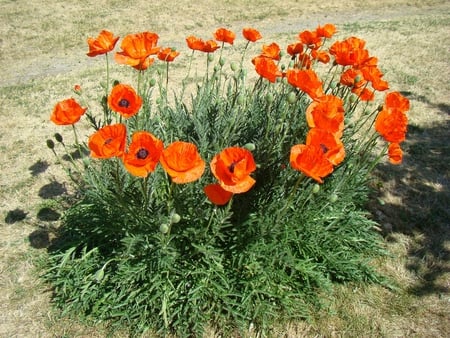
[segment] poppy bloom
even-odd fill
[[[160,158],[160,162],[162,166],[174,183],[187,183],[195,181],[201,177],[205,168],[205,163],[200,156],[195,145],[194,144],[180,141],[175,141],[163,150]]]
[[[98,55],[105,54],[113,50],[119,38],[120,37],[114,37],[113,33],[106,30],[102,30],[96,39],[91,37],[87,40],[89,48],[89,52],[86,55],[90,57],[94,57]]]
[[[157,55],[158,59],[162,61],[171,62],[181,53],[168,47],[160,50]]]
[[[324,95],[322,84],[317,74],[313,70],[309,70],[289,69],[286,74],[288,82],[293,86],[298,88],[306,93],[314,100]]]
[[[255,184],[255,180],[249,175],[256,170],[256,164],[250,151],[244,148],[236,147],[230,147],[225,149],[214,157],[210,163],[210,167],[213,174],[219,181],[220,186],[225,190],[234,193],[242,193],[246,192]]]
[[[316,50],[312,50],[311,54],[312,58],[318,61],[326,64],[327,63],[330,61],[330,56],[326,51]]]
[[[193,50],[203,51],[205,48],[205,41],[200,38],[194,36],[190,36],[186,38],[186,42],[189,48]]]
[[[220,28],[216,30],[214,34],[214,38],[218,41],[225,42],[230,44],[233,45],[234,41],[236,36],[235,33],[227,29],[223,28]]]
[[[217,41],[212,40],[208,40],[206,41],[205,41],[203,49],[200,51],[207,53],[211,53],[215,51],[221,47],[215,42]]]
[[[303,44],[300,42],[296,42],[298,43],[289,44],[286,49],[287,53],[293,57],[297,55],[297,54],[301,54],[303,51]]]
[[[208,199],[214,204],[219,205],[223,205],[227,204],[233,195],[233,193],[223,189],[220,184],[210,184],[204,187],[204,191]]]
[[[357,66],[362,64],[369,59],[369,55],[368,50],[364,49],[365,41],[361,39],[355,37],[351,37],[343,41],[337,41],[329,48],[329,52],[335,57],[335,62],[340,65],[346,66],[348,65],[353,66]]]
[[[321,146],[313,145],[298,144],[293,146],[290,153],[290,163],[293,169],[297,170],[301,172],[307,176],[312,178],[319,183],[323,183],[322,178],[327,176],[333,172],[333,166],[329,160],[327,159]]]
[[[327,130],[317,128],[313,128],[309,130],[306,139],[306,145],[312,145],[321,147],[326,158],[335,166],[340,164],[344,159],[345,155],[345,151],[344,146],[341,140]]]
[[[248,28],[243,28],[242,33],[243,37],[250,42],[256,42],[256,41],[261,39],[262,37],[262,36],[258,30],[252,28],[246,27]]]
[[[150,133],[145,131],[134,132],[132,136],[132,140],[129,146],[128,152],[125,153],[123,157],[123,162],[125,167],[132,175],[140,177],[147,177],[149,173],[154,171],[159,161],[163,148],[163,142]]]
[[[404,141],[406,136],[408,119],[404,111],[394,108],[390,109],[389,107],[385,106],[379,113],[376,118],[375,123],[375,129],[386,141],[394,143],[399,143]]]
[[[316,31],[310,31],[307,30],[300,32],[298,36],[301,42],[308,46],[308,48],[315,49],[319,48],[322,44],[322,40],[320,36],[318,35]]]
[[[123,117],[128,118],[134,115],[138,112],[142,105],[142,97],[138,96],[134,89],[130,86],[125,84],[119,84],[114,86],[108,98],[108,104],[111,109],[116,112],[120,113]]]
[[[322,26],[319,25],[316,29],[316,33],[319,37],[330,38],[336,33],[336,29],[335,25],[329,23]]]
[[[408,99],[403,96],[398,92],[391,92],[385,95],[385,106],[391,109],[397,109],[403,112],[405,112],[409,110],[410,104]]]
[[[90,137],[88,143],[89,148],[91,151],[90,156],[96,158],[100,158],[104,159],[114,157],[121,157],[125,151],[126,141],[126,128],[124,124],[116,124],[112,125],[108,125],[100,129],[92,135]]]
[[[281,77],[282,75],[281,71],[278,68],[275,62],[271,59],[266,57],[260,56],[253,58],[252,61],[255,66],[255,69],[258,74],[273,83],[275,82],[277,77]]]
[[[388,82],[382,79],[383,74],[380,70],[376,65],[364,65],[360,68],[363,76],[365,80],[371,82],[372,86],[375,90],[382,91],[389,89],[389,87]]]
[[[388,154],[390,163],[396,165],[401,164],[403,157],[403,152],[399,144],[397,143],[390,143],[388,149]]]
[[[262,56],[275,60],[280,60],[280,52],[281,50],[278,44],[274,42],[269,45],[263,45],[262,47],[262,51],[261,56]]]
[[[49,119],[54,123],[58,125],[70,125],[78,122],[87,109],[80,106],[76,100],[72,98],[58,102],[55,106]]]
[[[131,66],[138,70],[145,70],[153,63],[154,59],[148,57],[151,55],[156,55],[161,47],[156,47],[159,37],[157,34],[152,32],[141,32],[143,33],[129,34],[124,38],[121,44],[122,51],[115,54],[115,59],[117,63]]]
[[[339,97],[332,95],[324,95],[309,105],[306,110],[306,118],[309,128],[314,128],[315,127],[326,130],[333,134],[339,138],[342,134],[344,127],[344,112],[343,101]]]

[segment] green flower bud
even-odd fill
[[[156,79],[152,78],[151,78],[149,83],[150,87],[152,87],[156,85]]]
[[[295,92],[291,92],[287,95],[287,99],[288,103],[293,104],[297,101],[297,98]]]
[[[90,164],[90,159],[88,157],[84,157],[82,160],[83,164],[85,168],[88,168]]]
[[[222,67],[226,62],[225,58],[221,57],[219,60],[219,63]]]
[[[164,223],[160,225],[159,230],[162,234],[167,234],[169,230],[169,225],[165,223]]]
[[[214,55],[210,53],[208,53],[207,59],[210,63],[211,62],[214,60]]]
[[[255,144],[253,143],[248,143],[243,146],[243,147],[248,150],[250,151],[254,151],[256,148]]]
[[[332,195],[331,193],[329,200],[331,203],[335,203],[336,202],[338,198],[337,194],[333,193]]]
[[[63,142],[63,138],[61,134],[60,133],[56,133],[55,132],[54,137],[57,142],[61,143]]]
[[[174,212],[171,216],[170,220],[171,224],[175,224],[179,222],[180,222],[181,218],[181,216],[179,214],[175,213]]]
[[[236,99],[238,104],[241,105],[243,104],[245,99],[243,95],[238,95],[237,99]]]
[[[219,65],[215,65],[214,68],[214,72],[219,72],[220,70],[220,66]]]
[[[100,282],[104,277],[104,269],[102,268],[100,269],[95,273],[94,277],[97,282]]]
[[[270,104],[271,103],[274,101],[274,97],[272,93],[268,93],[266,96],[266,102]]]
[[[238,68],[238,64],[236,62],[232,62],[230,65],[230,67],[232,71],[236,71]]]
[[[330,83],[330,87],[331,89],[335,89],[337,86],[337,82],[334,81]]]
[[[354,80],[355,85],[356,84],[359,83],[362,79],[363,78],[359,75],[357,75]]]
[[[53,141],[54,140],[48,139],[46,142],[48,148],[50,149],[54,149],[55,145]]]
[[[313,194],[317,194],[320,190],[320,185],[316,183],[317,184],[314,184],[312,191]]]

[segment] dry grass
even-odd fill
[[[449,171],[450,83],[450,4],[446,1],[345,1],[329,1],[318,4],[313,0],[257,1],[139,1],[91,1],[69,2],[35,1],[21,2],[0,0],[0,97],[2,120],[0,139],[0,196],[0,258],[0,337],[102,337],[104,331],[99,327],[92,328],[71,320],[58,318],[50,307],[50,293],[38,280],[33,269],[34,263],[44,254],[49,238],[48,229],[57,225],[58,210],[55,202],[67,189],[64,176],[45,146],[45,139],[60,129],[48,123],[48,116],[55,102],[69,95],[73,84],[82,82],[84,88],[96,87],[101,62],[86,57],[86,37],[95,35],[105,27],[119,35],[146,30],[158,31],[162,44],[182,47],[187,33],[205,36],[221,25],[237,30],[247,25],[257,27],[268,40],[292,40],[301,29],[312,29],[319,23],[333,22],[339,25],[341,37],[354,34],[365,39],[371,52],[378,57],[389,82],[411,100],[410,124],[404,164],[400,167],[380,166],[378,185],[380,192],[371,206],[374,216],[384,228],[386,244],[393,257],[376,263],[399,285],[394,291],[374,286],[337,286],[333,294],[323,296],[329,300],[330,313],[318,313],[310,323],[297,323],[278,329],[278,336],[332,336],[450,337],[450,217],[449,213],[450,197]]]

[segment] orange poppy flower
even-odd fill
[[[189,48],[193,50],[203,51],[205,47],[205,43],[204,40],[194,36],[190,36],[186,38],[186,41]]]
[[[160,50],[157,55],[158,59],[162,61],[170,62],[174,61],[175,58],[180,55],[180,52],[179,52],[168,47]]]
[[[310,128],[318,128],[326,130],[339,138],[342,136],[344,125],[344,113],[343,100],[337,96],[331,95],[325,95],[312,102],[307,108],[305,113],[307,122]]]
[[[303,51],[303,44],[300,42],[296,42],[298,43],[293,43],[288,45],[287,48],[287,53],[292,56],[295,56],[302,53]]]
[[[290,163],[293,169],[297,170],[301,172],[307,176],[312,178],[319,183],[323,183],[322,177],[323,178],[327,176],[333,172],[333,166],[329,160],[327,159],[321,146],[313,145],[298,144],[293,146],[290,153]]]
[[[319,37],[330,38],[337,32],[335,25],[329,23],[322,26],[319,25],[316,29],[316,33]]]
[[[409,110],[410,106],[409,100],[403,96],[398,92],[391,92],[385,95],[385,106],[391,109],[397,109],[403,112],[405,112]]]
[[[405,112],[395,108],[390,108],[385,105],[381,111],[378,114],[375,121],[375,129],[386,141],[394,143],[399,143],[405,140],[407,129],[407,124],[408,120]]]
[[[383,75],[383,74],[380,70],[376,65],[368,65],[364,64],[364,65],[360,67],[362,75],[363,75],[364,79],[370,82],[371,82],[372,86],[375,90],[382,91],[389,89],[389,86],[387,81],[381,79]]]
[[[312,145],[321,147],[326,158],[335,166],[340,164],[344,160],[345,156],[345,150],[342,141],[333,134],[326,130],[317,128],[313,128],[309,130],[306,139],[306,145]]]
[[[116,112],[120,113],[123,117],[128,118],[134,115],[138,112],[142,105],[142,99],[131,86],[124,84],[118,84],[112,88],[112,90],[108,98],[108,104],[111,109]]]
[[[201,177],[205,168],[205,163],[200,156],[195,145],[194,144],[180,141],[174,142],[164,149],[161,155],[160,162],[162,166],[174,183],[187,183],[195,181]]]
[[[330,56],[326,51],[316,50],[312,50],[311,54],[312,58],[318,61],[326,64],[327,63],[330,61]]]
[[[102,30],[96,39],[91,37],[87,40],[89,48],[89,52],[86,55],[90,57],[94,57],[98,55],[105,54],[113,50],[119,38],[120,37],[114,37],[113,33],[106,30]]]
[[[124,38],[121,44],[122,51],[115,54],[115,59],[117,63],[129,65],[138,70],[145,70],[153,63],[154,59],[148,57],[151,55],[156,55],[161,48],[156,46],[159,38],[158,34],[151,32],[141,32],[143,33],[129,34]]]
[[[208,40],[206,41],[205,41],[203,49],[200,51],[207,53],[211,53],[215,51],[221,47],[215,42],[217,41],[212,40]]]
[[[108,125],[100,129],[92,135],[90,137],[88,143],[89,148],[91,151],[90,153],[91,157],[104,159],[114,157],[118,157],[122,156],[125,150],[126,142],[126,128],[124,124],[116,124],[112,125]]]
[[[213,174],[219,181],[220,186],[225,190],[234,193],[242,193],[246,192],[255,184],[255,180],[249,175],[256,170],[256,164],[250,151],[244,148],[236,147],[230,147],[225,149],[214,157],[210,163],[210,167]]]
[[[314,100],[315,100],[324,95],[322,84],[317,74],[313,70],[309,70],[289,69],[286,74],[288,82],[293,86],[298,88],[306,93]]]
[[[149,173],[154,171],[159,161],[163,148],[163,142],[150,133],[145,131],[134,132],[132,136],[132,140],[129,146],[128,152],[125,153],[123,157],[123,162],[125,167],[132,175],[140,177],[147,177]]]
[[[260,56],[253,58],[252,61],[255,66],[255,69],[258,74],[273,83],[275,82],[277,77],[281,77],[282,73],[278,68],[274,60],[266,57]]]
[[[208,199],[214,204],[219,205],[223,205],[227,204],[233,195],[233,193],[223,189],[220,184],[210,184],[204,187],[204,191]]]
[[[262,37],[261,33],[257,30],[252,28],[246,27],[248,28],[243,28],[242,33],[243,37],[247,40],[251,42],[255,42],[261,39]]]
[[[337,41],[329,48],[329,52],[335,57],[335,62],[340,65],[346,66],[348,65],[353,66],[357,66],[363,64],[369,57],[368,50],[364,49],[365,41],[361,39],[355,37],[351,37],[343,41]]]
[[[315,49],[319,48],[322,44],[322,38],[318,35],[316,31],[310,31],[306,30],[301,32],[300,32],[298,36],[301,42],[308,46],[308,48]]]
[[[399,144],[397,143],[390,143],[388,149],[388,154],[390,163],[396,165],[401,164],[403,159],[403,152]]]
[[[274,42],[269,45],[263,45],[262,47],[262,51],[261,56],[262,56],[275,60],[280,60],[280,53],[281,51],[279,45],[276,43]]]
[[[58,125],[70,125],[78,122],[87,109],[80,106],[76,100],[72,98],[58,102],[55,106],[49,119],[54,123]]]
[[[236,36],[235,33],[227,29],[223,28],[220,28],[216,30],[214,34],[214,38],[218,41],[225,42],[230,44],[233,45],[234,41]]]

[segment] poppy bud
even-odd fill
[[[95,273],[94,277],[97,282],[100,282],[104,277],[104,269],[102,268],[100,269]]]
[[[113,87],[121,83],[117,80],[114,80],[113,83]]]
[[[90,159],[88,157],[84,157],[82,160],[83,164],[85,168],[88,168],[90,164]]]
[[[331,203],[335,203],[336,202],[338,198],[337,194],[333,193],[332,195],[331,193],[329,200]]]
[[[156,82],[156,79],[152,78],[151,78],[149,83],[150,87],[151,87],[155,86]]]
[[[357,75],[354,79],[354,83],[356,84],[360,82],[362,79],[363,78],[359,75]]]
[[[181,216],[179,214],[175,213],[173,213],[170,218],[170,220],[171,224],[175,224],[179,222],[180,222],[181,218]]]
[[[269,104],[273,102],[274,101],[274,97],[272,93],[268,93],[266,96],[266,100],[268,104],[269,102]]]
[[[237,103],[240,105],[244,103],[244,96],[242,95],[238,95],[237,99]]]
[[[219,63],[222,67],[226,62],[225,58],[221,57],[219,60]]]
[[[256,148],[255,144],[253,143],[248,143],[244,145],[244,149],[245,148],[250,151],[254,151]]]
[[[167,234],[169,230],[169,225],[165,223],[164,223],[160,225],[159,230],[162,234]]]
[[[60,133],[56,133],[55,132],[54,137],[57,142],[61,143],[63,142],[63,138],[61,134]]]
[[[297,101],[296,95],[295,92],[290,92],[287,97],[287,99],[288,103],[293,104]]]
[[[312,191],[312,193],[317,194],[320,190],[320,185],[316,183],[317,184],[314,184]]]
[[[337,82],[333,81],[330,83],[330,88],[333,89],[335,89],[337,85]]]
[[[210,63],[211,62],[214,60],[214,55],[210,53],[208,53],[207,59]]]
[[[214,68],[214,72],[219,72],[220,70],[220,66],[219,65],[215,65]]]
[[[55,145],[53,141],[54,140],[48,139],[46,142],[48,148],[50,149],[54,149]]]
[[[352,103],[356,101],[357,100],[357,96],[355,94],[351,94],[349,98],[350,103]]]
[[[232,71],[236,71],[238,68],[238,64],[236,62],[232,62],[230,65],[230,67]]]

